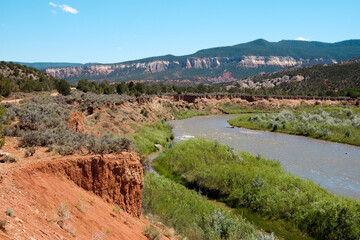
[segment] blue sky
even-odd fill
[[[110,63],[168,54],[181,55],[189,54],[201,49],[220,46],[232,45],[250,41],[261,38],[271,41],[302,38],[313,41],[335,42],[348,39],[360,39],[360,1],[356,0],[335,1],[331,0],[305,0],[297,1],[255,0],[251,1],[233,0],[136,0],[103,0],[99,1],[91,0],[13,0],[9,1],[1,0],[0,5],[0,60],[6,60],[30,62],[93,62]]]

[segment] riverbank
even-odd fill
[[[278,162],[269,160],[246,153],[237,154],[233,149],[219,143],[202,139],[194,139],[181,142],[164,151],[155,161],[155,169],[161,174],[181,183],[201,190],[205,194],[226,202],[229,206],[237,208],[246,208],[272,220],[282,219],[291,223],[301,230],[318,239],[336,239],[340,235],[347,239],[358,239],[360,235],[360,205],[359,201],[334,195],[323,189],[313,182],[296,177],[283,170]]]
[[[256,113],[244,114],[228,121],[232,126],[258,130],[264,130],[289,134],[300,135],[323,140],[360,146],[360,109],[356,107],[346,106],[315,106],[311,107],[305,106],[300,106],[292,110],[284,110],[277,112],[258,114]]]

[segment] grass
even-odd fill
[[[134,143],[137,151],[141,154],[148,154],[157,150],[154,144],[160,144],[164,146],[171,140],[174,138],[172,131],[172,127],[168,124],[160,122],[142,127],[137,127],[136,134],[129,136],[129,137]]]
[[[265,130],[290,134],[300,135],[329,141],[345,143],[353,145],[360,146],[360,109],[355,107],[343,106],[320,106],[308,107],[302,106],[292,110],[283,110],[278,113],[270,113],[258,114],[254,113],[248,114],[244,114],[228,121],[232,126],[241,127],[258,130]]]
[[[176,144],[169,148],[164,150],[154,162],[155,168],[159,173],[186,184],[190,188],[195,188],[212,198],[224,201],[227,205],[240,210],[247,209],[248,216],[256,223],[263,227],[267,224],[265,220],[271,221],[266,230],[273,231],[278,236],[282,236],[302,232],[304,236],[308,235],[317,239],[338,239],[339,235],[343,239],[360,239],[360,201],[331,194],[310,180],[304,180],[287,172],[281,167],[279,162],[258,157],[245,152],[239,153],[230,147],[217,142],[204,139],[191,139]]]
[[[254,227],[243,219],[236,216],[228,211],[224,210],[208,200],[197,192],[186,188],[180,184],[160,176],[150,173],[146,173],[145,178],[145,184],[143,190],[142,207],[144,214],[148,215],[150,214],[155,216],[157,221],[161,221],[166,225],[175,229],[176,232],[189,239],[258,239],[260,234],[254,228]]]
[[[205,116],[210,114],[210,112],[206,110],[200,110],[191,109],[187,110],[173,110],[173,113],[176,119],[184,119],[193,117],[198,116]]]
[[[257,108],[253,107],[252,108],[245,106],[240,106],[231,102],[225,102],[227,103],[219,104],[218,107],[223,113],[228,114],[235,114],[254,113],[262,113],[268,111],[266,110],[261,108]]]

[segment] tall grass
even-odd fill
[[[172,132],[172,128],[169,124],[158,122],[157,123],[137,128],[136,134],[128,136],[134,143],[137,151],[141,154],[148,154],[157,150],[154,144],[160,144],[164,146],[171,140],[175,137]]]
[[[251,224],[242,219],[238,218],[229,212],[220,208],[195,191],[187,189],[183,186],[165,178],[148,172],[145,176],[145,184],[143,190],[142,209],[145,214],[152,214],[160,221],[164,223],[169,227],[173,227],[178,233],[190,239],[259,239],[260,235]]]
[[[260,107],[252,106],[253,107],[244,106],[240,106],[239,104],[232,102],[225,102],[227,103],[222,103],[217,106],[223,113],[228,114],[233,114],[252,113],[259,113],[266,112],[267,110]]]
[[[299,107],[293,111],[287,110],[283,110],[278,113],[266,114],[245,114],[236,118],[229,120],[229,123],[234,126],[255,129],[267,130],[285,133],[307,136],[314,138],[337,142],[340,142],[360,146],[360,109],[351,107],[342,107],[318,106],[316,107]]]
[[[246,208],[261,215],[275,220],[280,219],[287,221],[317,239],[360,239],[360,201],[334,195],[323,189],[310,180],[304,180],[287,172],[281,167],[279,162],[265,159],[248,153],[238,153],[228,146],[203,139],[191,139],[174,145],[163,152],[155,161],[155,168],[160,174],[171,175],[185,182],[190,186],[194,186],[200,189],[205,193],[213,197],[224,200],[228,205],[238,208]]]

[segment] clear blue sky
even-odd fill
[[[299,0],[295,1],[289,0],[280,1],[272,0],[206,0],[87,0],[0,0],[0,60],[6,60],[30,62],[40,61],[53,62],[93,62],[110,63],[168,54],[181,55],[189,54],[201,49],[220,46],[232,45],[263,38],[269,41],[278,41],[284,39],[296,39],[300,37],[314,41],[335,42],[348,39],[360,39],[360,0]]]

